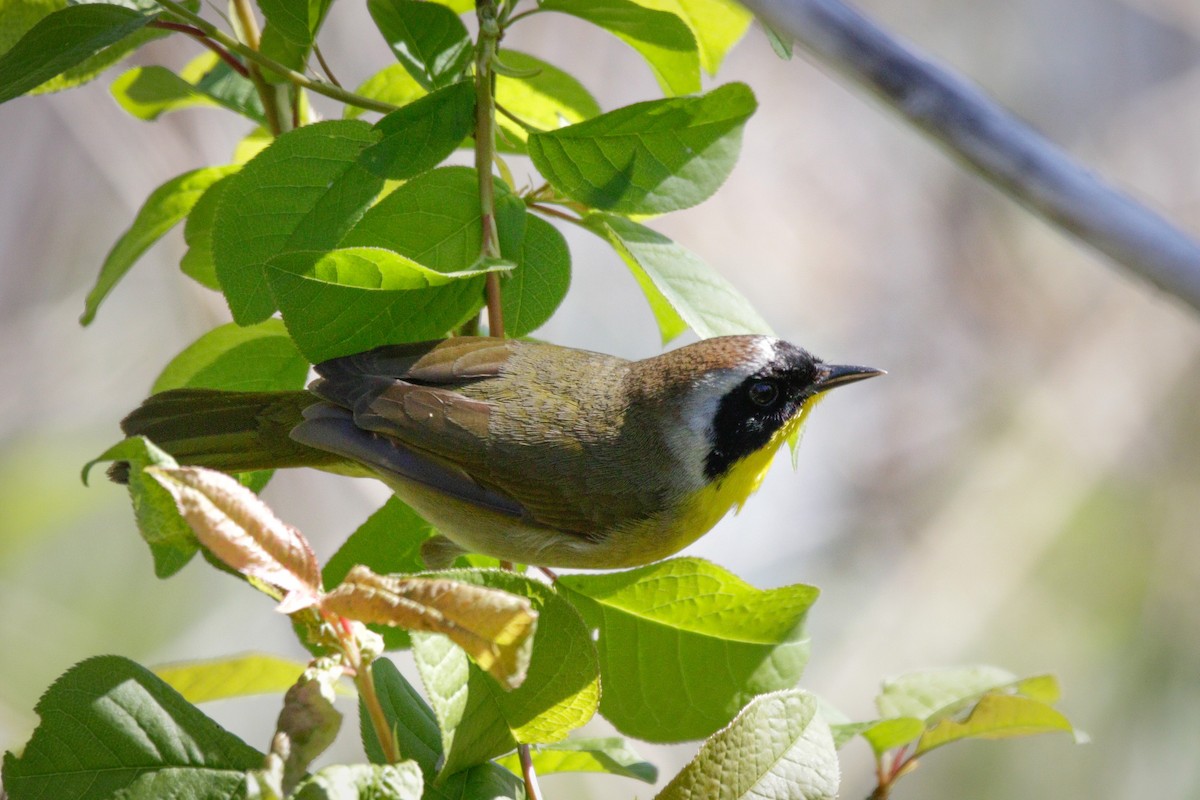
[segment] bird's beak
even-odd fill
[[[819,369],[815,387],[818,393],[823,392],[835,387],[844,385],[887,373],[883,370],[860,366],[822,364]]]

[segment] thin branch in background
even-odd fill
[[[528,744],[520,744],[517,748],[527,795],[529,800],[542,800],[542,796],[532,761]]]
[[[159,20],[148,22],[147,27],[184,33],[190,36],[209,49],[217,55],[239,74],[244,77],[249,77],[249,72],[245,65],[219,44],[207,37],[204,31],[190,25]]]
[[[319,46],[314,40],[313,47],[313,51],[325,75],[331,84],[342,89],[342,85],[333,73],[325,59]]]
[[[512,121],[527,132],[532,133],[539,133],[543,131],[529,124],[507,109],[501,104],[496,101],[495,106],[496,110]]]
[[[742,0],[743,4],[768,23],[776,32],[790,38],[818,59],[869,90],[985,178],[1025,206],[1143,278],[1200,310],[1200,243],[1165,219],[1109,184],[996,103],[968,81],[903,44],[864,15],[837,0]]]

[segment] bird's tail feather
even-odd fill
[[[233,392],[205,389],[176,389],[152,395],[122,421],[121,426],[127,436],[144,436],[183,464],[197,465],[230,472],[305,466],[328,467],[341,461],[341,457],[303,445],[289,437],[291,430],[303,421],[302,410],[318,401],[309,392]],[[128,465],[118,463],[110,473],[114,480],[127,479]]]

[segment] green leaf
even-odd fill
[[[211,52],[204,52],[191,61],[180,71],[180,77],[214,99],[223,106],[265,126],[265,116],[260,98],[252,81],[232,68],[228,63]]]
[[[518,267],[508,275],[502,277],[501,286],[502,311],[507,335],[514,337],[525,336],[549,320],[564,298],[569,287],[571,276],[570,252],[564,237],[554,226],[532,215],[527,215],[526,227],[517,259]]]
[[[374,127],[383,135],[378,142],[366,148],[361,155],[361,163],[370,172],[380,177],[395,180],[405,180],[436,166],[456,149],[473,128],[475,107],[474,90],[470,82],[452,84],[382,117]]]
[[[478,307],[482,276],[489,272],[512,269],[510,262],[483,263],[455,272],[438,272],[397,253],[380,248],[354,247],[319,253],[298,252],[285,254],[269,262],[268,281],[289,331],[300,350],[313,363],[365,350],[385,343],[436,338],[459,324]],[[427,291],[436,286],[444,291]]]
[[[50,14],[40,20],[18,41],[0,57],[0,104],[32,90],[104,49],[142,29],[154,17],[120,6],[96,3],[68,6]]]
[[[260,694],[286,692],[301,676],[307,667],[305,663],[260,653],[249,653],[244,655],[224,657],[209,660],[175,663],[154,668],[154,673],[191,703],[195,703]]]
[[[92,321],[100,304],[141,255],[186,215],[210,185],[234,171],[236,167],[222,166],[201,168],[183,174],[168,181],[153,191],[142,206],[129,229],[119,238],[107,256],[96,281],[85,302],[85,309],[79,321],[85,326]]]
[[[360,218],[382,188],[382,180],[365,171],[358,162],[362,149],[378,140],[378,133],[360,121],[326,121],[299,128],[282,135],[244,166],[223,188],[212,228],[213,257],[218,277],[236,322],[245,325],[263,321],[277,309],[266,280],[265,263],[284,252],[331,249]]]
[[[374,21],[400,63],[421,86],[430,91],[457,81],[462,77],[472,58],[473,48],[466,27],[453,11],[443,6],[416,0],[368,0],[368,9]]]
[[[253,326],[242,327],[232,323],[220,326],[203,335],[174,358],[159,375],[152,389],[153,393],[179,388],[207,388],[231,391],[271,391],[303,388],[308,370],[308,363],[290,340],[281,321],[271,319]]]
[[[85,484],[90,467],[101,461],[123,461],[129,463],[128,486],[139,532],[148,545],[154,560],[155,573],[158,578],[170,577],[184,567],[199,549],[199,545],[190,527],[177,512],[174,500],[166,489],[143,471],[146,466],[178,466],[173,458],[143,437],[133,437],[120,442],[83,467],[83,476]]]
[[[389,660],[377,659],[372,666],[376,692],[388,724],[395,733],[400,752],[418,763],[424,776],[426,787],[424,800],[465,800],[471,798],[487,798],[491,800],[524,800],[523,783],[510,772],[490,762],[481,764],[438,781],[438,766],[442,755],[440,734],[434,712]],[[363,743],[369,760],[376,764],[385,763],[385,757],[367,713],[360,702],[360,724]]]
[[[280,35],[289,42],[307,48],[311,47],[316,33],[327,12],[332,0],[259,0],[259,6],[263,13],[268,25],[273,26]]]
[[[180,262],[181,271],[205,287],[220,292],[220,285],[216,272],[212,251],[212,231],[222,192],[229,184],[232,173],[211,184],[196,202],[188,216],[184,228],[184,239],[188,247]]]
[[[412,761],[404,761],[397,764],[377,765],[360,764],[327,766],[303,781],[289,797],[295,800],[375,800],[380,797],[389,800],[422,800],[424,785],[419,767]]]
[[[872,722],[835,722],[827,717],[833,737],[834,742],[836,749],[840,750],[845,744],[869,729],[876,723]]]
[[[1061,698],[1061,690],[1057,679],[1054,675],[1045,674],[1019,680],[1014,687],[1015,692],[1023,696],[1043,702],[1053,704]]]
[[[67,6],[66,0],[5,0],[3,7],[4,25],[0,25],[0,55],[8,51],[36,24],[54,12]]]
[[[231,162],[240,166],[245,164],[261,153],[268,147],[275,142],[275,136],[263,126],[259,126],[237,142]]]
[[[260,49],[266,55],[294,70],[304,71],[318,31],[333,0],[260,0],[259,5],[267,21],[262,34]],[[280,82],[282,77],[269,70],[263,70],[269,81]]]
[[[237,73],[213,53],[206,53],[194,59],[179,76],[167,68],[156,66],[133,67],[116,78],[110,86],[110,91],[118,104],[134,117],[146,120],[153,120],[166,113],[199,106],[224,107],[262,124],[264,114],[259,100],[250,81]]]
[[[626,777],[652,784],[657,781],[658,771],[654,765],[646,761],[633,750],[625,739],[618,737],[570,739],[557,743],[531,746],[531,760],[538,775],[566,772],[598,772]],[[522,774],[518,755],[514,753],[496,761],[517,775]]]
[[[595,648],[581,618],[550,586],[515,574],[492,571],[455,571],[431,574],[500,589],[530,598],[539,614],[538,627],[526,680],[520,687],[506,692],[467,658],[464,652],[439,635],[413,634],[413,653],[442,731],[444,758],[441,775],[450,775],[513,749],[519,743],[559,741],[594,715],[599,697]]]
[[[49,688],[35,707],[41,721],[20,758],[6,753],[3,771],[3,784],[13,800],[36,797],[99,800],[119,794],[122,798],[189,797],[233,797],[243,790],[245,770],[259,767],[264,756],[212,721],[149,671],[122,657],[104,656],[83,661],[70,669]]]
[[[878,756],[897,747],[919,741],[911,756],[915,757],[944,744],[964,738],[1003,738],[1058,731],[1070,732],[1081,738],[1067,719],[1050,705],[1059,698],[1059,686],[1053,676],[1045,675],[1019,680],[1009,672],[988,665],[914,672],[886,681],[876,703],[884,719],[850,726],[858,729],[847,733],[863,735]]]
[[[700,60],[696,40],[686,24],[676,14],[651,9],[626,0],[539,0],[541,9],[565,13],[586,20],[612,33],[639,52],[649,65],[665,95],[684,95],[700,91]]]
[[[475,170],[465,167],[442,167],[415,177],[376,203],[339,243],[339,247],[380,247],[397,252],[433,270],[451,273],[469,268],[477,261],[481,250],[481,232],[478,183]],[[512,192],[502,181],[496,181],[496,199],[499,206]]]
[[[708,800],[738,800],[742,798],[788,798],[792,800],[831,800],[837,796],[840,777],[837,757],[829,727],[817,713],[817,703],[811,695],[798,689],[756,697],[731,724],[705,741],[696,757],[657,795],[656,800],[687,800],[704,797]]]
[[[1074,733],[1074,729],[1070,722],[1061,712],[1038,700],[999,691],[991,691],[983,694],[966,714],[943,718],[927,729],[920,739],[914,757],[956,740],[967,738],[1000,739],[1054,732]]]
[[[563,195],[593,208],[631,214],[656,214],[691,207],[710,197],[728,177],[738,157],[743,126],[756,109],[756,100],[747,86],[733,82],[702,95],[636,103],[568,127],[530,135],[526,146],[537,170]]]
[[[491,762],[486,762],[442,780],[436,792],[428,792],[423,800],[460,800],[478,797],[482,800],[528,800],[523,781],[509,771]]]
[[[602,112],[598,103],[582,84],[569,74],[542,60],[524,53],[505,49],[500,56],[503,63],[517,70],[537,72],[527,77],[496,76],[496,102],[527,125],[544,130],[552,130],[597,116]],[[499,149],[514,152],[525,152],[524,144],[529,134],[525,127],[513,122],[507,115],[499,114],[496,119],[502,133],[498,140]]]
[[[417,573],[426,569],[420,553],[421,546],[425,540],[436,534],[436,530],[396,497],[392,497],[351,534],[326,564],[322,571],[322,580],[325,587],[333,587],[342,581],[353,566],[361,564],[380,574]]]
[[[771,329],[735,287],[693,253],[653,230],[618,215],[593,213],[584,218],[584,225],[608,241],[628,266],[645,294],[658,323],[665,343],[681,333],[685,325],[692,328],[701,338],[730,334],[748,333],[771,334]]]
[[[364,82],[355,90],[355,94],[366,98],[378,100],[397,106],[404,106],[427,94],[426,90],[399,64],[392,64],[378,72]],[[343,112],[344,117],[350,119],[360,117],[367,110],[356,106],[346,105]]]
[[[143,46],[153,41],[172,35],[172,31],[145,27],[111,45],[37,87],[30,93],[35,95],[61,91],[87,83]],[[152,0],[111,0],[106,4],[121,6],[145,15],[157,15],[162,9]],[[199,10],[199,0],[181,0],[181,4],[194,13]],[[65,0],[57,5],[61,7],[97,2],[97,0]]]
[[[877,756],[889,750],[909,743],[919,738],[925,730],[925,725],[922,720],[911,717],[896,717],[867,723],[861,734]]]
[[[632,0],[637,4],[647,8],[673,13],[686,23],[696,40],[702,65],[709,74],[715,76],[726,54],[744,34],[753,18],[752,14],[733,0]]]
[[[216,107],[220,105],[215,99],[195,87],[167,68],[159,66],[137,66],[126,71],[116,78],[110,86],[110,92],[119,105],[132,116],[145,120],[155,120],[164,113],[199,106],[209,106]]]
[[[1010,672],[992,666],[975,666],[937,669],[909,673],[884,681],[881,693],[876,699],[876,707],[884,718],[907,716],[924,720],[946,707],[971,699],[988,690],[1014,683],[1018,678]]]
[[[339,270],[327,267],[322,275],[311,274],[318,256],[283,258],[271,272],[272,287],[286,307],[283,315],[303,353],[316,360],[388,342],[439,338],[477,312],[483,302],[483,278],[468,275],[503,268],[503,264],[478,264],[481,247],[480,205],[475,170],[463,167],[439,168],[416,176],[376,203],[339,243],[341,248],[381,248],[394,254],[378,256],[392,264],[385,288],[382,274],[378,275],[379,289],[371,285],[381,268],[367,263],[345,268],[347,281],[328,282]],[[507,186],[496,181],[497,222],[503,247],[508,247],[512,239],[509,206],[518,212],[523,222],[525,214]],[[438,286],[435,271],[453,279]],[[411,260],[403,263],[394,253]]]
[[[805,615],[819,593],[814,587],[798,585],[763,591],[752,587],[716,565],[694,558],[678,558],[619,573],[563,575],[556,584],[561,594],[581,613],[589,628],[597,631],[603,688],[600,711],[620,732],[646,741],[669,742],[703,738],[724,725],[755,695],[794,686],[808,660],[809,642],[804,630]]]
[[[372,676],[378,698],[389,725],[395,734],[399,751],[419,764],[427,781],[431,782],[436,776],[437,765],[441,755],[441,738],[433,710],[426,704],[417,691],[404,677],[389,659],[380,658],[372,662]],[[360,730],[365,751],[369,760],[374,764],[386,763],[385,755],[369,716],[360,699]]]

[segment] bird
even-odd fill
[[[387,345],[315,364],[316,379],[304,391],[242,392],[187,388],[153,394],[121,422],[126,435],[147,437],[179,462],[231,472],[306,466],[379,479],[440,532],[422,548],[427,566],[440,569],[464,552],[548,568],[616,569],[641,566],[669,557],[699,538],[758,488],[780,446],[802,427],[810,411],[829,389],[885,373],[872,367],[828,364],[788,341],[760,335],[733,335],[705,339],[639,361],[542,342],[477,336]]]

